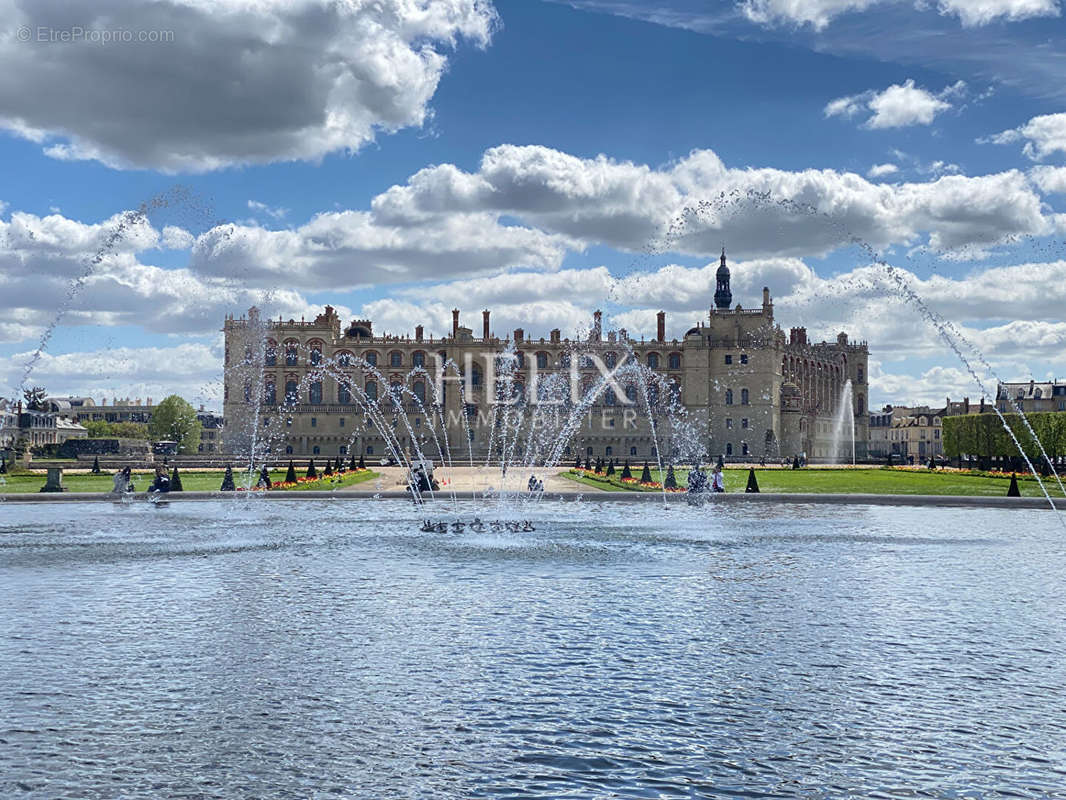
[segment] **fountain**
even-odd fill
[[[848,446],[850,442],[850,461],[843,462],[855,465],[855,431],[852,386],[851,380],[847,379],[844,383],[838,403],[832,433],[832,463],[838,464],[848,457]]]

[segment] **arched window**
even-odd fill
[[[286,381],[285,386],[285,402],[289,404],[297,403],[298,397],[298,381],[291,379]]]
[[[313,366],[321,365],[322,359],[322,343],[316,340],[311,342],[309,345],[309,363]]]
[[[521,381],[517,381],[512,384],[511,394],[519,405],[524,404],[526,400],[526,395],[525,386]]]
[[[749,390],[746,388],[742,388],[741,393],[741,405],[749,405]]]
[[[285,342],[285,360],[286,366],[295,366],[299,364],[298,349],[298,343],[294,340],[289,340]]]
[[[861,393],[857,395],[857,410],[859,414],[865,413],[865,396]]]
[[[541,351],[536,353],[535,357],[536,359],[536,364],[538,369],[546,369],[548,366],[548,353]]]
[[[309,386],[309,403],[318,405],[322,403],[322,381],[313,381]]]
[[[365,362],[370,366],[377,366],[378,360],[378,354],[374,351],[367,351],[363,357]]]
[[[651,369],[658,369],[660,360],[659,353],[652,352],[647,354],[647,366]]]
[[[265,356],[265,366],[276,366],[277,362],[277,343],[273,340],[267,340],[264,356]]]
[[[515,355],[516,359],[516,368],[521,369],[525,367],[525,361],[524,352],[520,351],[516,351]]]
[[[285,448],[285,453],[290,455],[294,453],[292,445],[287,445]]]
[[[251,385],[249,382],[245,382],[243,386],[243,394],[245,402],[251,402]]]
[[[373,445],[369,445],[365,448],[366,454],[367,455],[374,455],[374,447]]]
[[[582,369],[591,369],[593,366],[592,358],[587,354],[582,354],[579,358],[579,367]]]
[[[390,381],[389,391],[394,402],[398,402],[402,400],[404,386],[401,380],[394,378]]]
[[[725,393],[725,405],[733,405],[733,393],[731,389],[727,389]]]
[[[416,380],[413,385],[413,391],[415,398],[424,405],[426,397],[426,389],[425,382],[421,380]]]
[[[637,456],[637,449],[635,446],[631,447],[630,448],[630,456],[633,457]]]
[[[343,456],[347,454],[348,448],[346,445],[340,445],[338,449],[338,453]]]
[[[480,387],[482,384],[482,373],[480,367],[473,363],[471,371],[471,385],[474,387]]]
[[[625,388],[626,397],[630,404],[636,404],[637,400],[637,390],[635,386],[631,385],[627,385]]]
[[[412,363],[415,368],[424,368],[425,366],[426,355],[424,351],[415,351],[412,356]]]
[[[571,357],[569,353],[565,353],[560,355],[559,359],[559,363],[561,367],[565,368],[569,368],[571,363]]]
[[[338,383],[337,392],[337,402],[342,405],[351,404],[352,400],[351,385],[349,379],[345,379]]]
[[[365,385],[365,393],[368,399],[372,401],[376,401],[378,397],[378,387],[376,381],[367,381]]]
[[[390,367],[401,367],[403,360],[402,351],[395,350],[390,352],[389,357],[389,363]]]
[[[733,452],[733,447],[732,443],[727,443],[726,446],[726,455],[731,456],[732,456]]]
[[[353,362],[353,356],[351,352],[347,351],[342,351],[337,353],[335,359],[338,366],[345,368],[347,368],[351,366]]]
[[[265,385],[263,399],[264,404],[269,405],[276,405],[276,387],[274,382],[267,382]]]
[[[672,370],[681,369],[681,354],[676,352],[669,354],[668,359],[668,368]]]
[[[604,404],[612,407],[617,405],[617,400],[618,400],[616,392],[613,387],[608,386],[604,391],[603,396]]]
[[[606,353],[604,357],[604,362],[606,366],[610,369],[614,369],[617,363],[617,354],[612,351]]]
[[[316,445],[317,446],[313,446],[312,451],[313,455],[319,455],[320,453],[320,447]]]

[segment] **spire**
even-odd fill
[[[722,253],[719,267],[716,274],[716,289],[714,297],[716,308],[720,310],[728,310],[732,302],[732,297],[730,289],[730,273],[726,263],[725,247],[723,246]]]

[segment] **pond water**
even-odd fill
[[[275,502],[238,498],[155,507],[73,503],[0,506],[0,797],[88,798],[275,798],[1066,797],[1066,547],[1057,521],[1044,511],[735,504],[702,508],[576,503],[547,504],[517,512],[536,532],[422,533],[422,515],[402,501]],[[437,520],[508,518],[495,507],[440,503],[429,511]]]

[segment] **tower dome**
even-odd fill
[[[716,308],[720,310],[729,310],[732,301],[732,297],[730,289],[730,273],[726,263],[725,247],[723,246],[719,267],[716,274],[716,289],[714,297]]]

